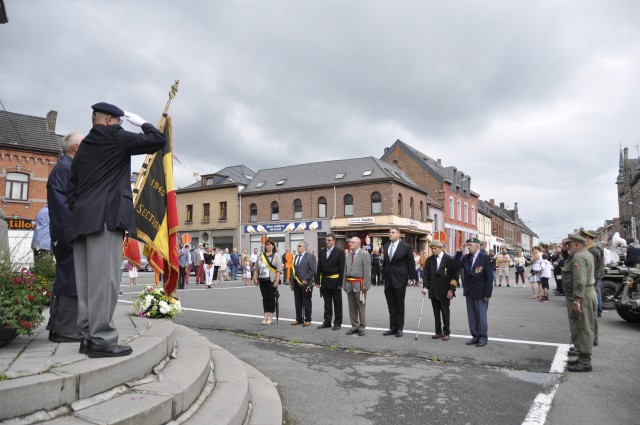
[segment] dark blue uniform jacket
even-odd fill
[[[152,124],[146,123],[141,126],[144,134],[128,132],[119,125],[94,126],[82,142],[73,160],[68,188],[68,201],[72,211],[71,232],[69,237],[73,240],[81,236],[103,231],[106,222],[107,230],[114,231],[120,229],[128,231],[132,235],[136,235],[136,229],[130,180],[132,155],[151,154],[163,148],[167,142],[165,138]]]

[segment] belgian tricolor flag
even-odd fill
[[[146,243],[145,253],[151,267],[157,272],[164,274],[164,290],[169,296],[173,296],[176,290],[179,273],[177,243],[178,218],[173,173],[172,142],[172,135],[171,116],[165,118],[164,133],[167,140],[166,147],[152,155],[141,171],[142,179],[135,204],[136,222],[138,238]]]

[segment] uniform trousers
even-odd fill
[[[124,234],[122,230],[110,231],[106,227],[103,231],[80,237],[74,241],[74,261],[78,301],[78,325],[85,335],[89,336],[91,343],[101,346],[113,346],[118,344],[118,332],[111,324],[113,316],[117,303],[122,275],[121,269],[122,249]]]
[[[78,326],[78,297],[74,295],[70,296],[58,295],[60,296],[52,295],[50,309],[50,315],[47,328],[58,334],[63,334],[67,335],[72,334],[81,334],[83,329]]]
[[[388,307],[390,319],[390,331],[402,331],[404,326],[405,304],[406,285],[401,286],[400,288],[395,288],[389,282],[385,287],[384,292]]]
[[[435,325],[435,330],[437,334],[450,335],[450,299],[442,300],[442,301],[432,297],[431,301],[434,313]]]
[[[351,325],[351,329],[365,329],[366,325],[366,304],[363,304],[360,300],[360,291],[352,291],[350,292],[346,292],[348,301],[349,313]],[[366,291],[365,293],[365,302],[366,300]]]
[[[301,322],[311,322],[312,306],[312,289],[307,293],[306,289],[297,283],[294,278],[294,280],[291,284],[293,288],[294,296],[295,307],[296,317],[296,321]]]
[[[586,288],[584,297],[581,301],[582,314],[576,316],[573,312],[573,301],[567,299],[567,307],[571,336],[572,341],[578,352],[578,361],[587,366],[591,366],[591,359],[594,340],[594,324],[596,323],[597,299],[597,295],[593,286]]]
[[[343,317],[342,296],[342,290],[337,288],[333,289],[329,289],[325,287],[326,288],[322,288],[322,292],[324,300],[324,324],[331,324],[334,310],[335,310],[335,315],[334,326],[341,326]]]
[[[196,284],[201,284],[205,282],[205,264],[203,259],[199,264],[196,265]]]
[[[470,295],[466,295],[466,300],[468,320],[470,332],[474,341],[487,343],[488,339],[488,322],[487,317],[488,303],[483,300],[474,300]]]

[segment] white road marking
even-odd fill
[[[550,391],[538,393],[522,425],[543,425],[549,412],[559,385],[560,384],[556,384],[548,390]],[[544,346],[556,346],[557,350],[550,368],[549,373],[560,374],[564,372],[567,363],[569,344],[535,341],[510,339],[502,338],[489,338],[489,341],[498,341],[508,343]],[[190,308],[183,307],[182,310],[200,313],[261,319],[264,317],[259,315]],[[412,330],[406,330],[404,333],[428,336],[435,335],[431,332],[419,332]],[[450,338],[470,339],[469,335],[460,335],[451,334]],[[384,331],[388,330],[387,328],[367,327],[367,331]],[[281,317],[278,319],[287,322],[293,322],[295,319]],[[118,300],[119,302],[131,304],[131,301],[122,300]],[[322,322],[313,321],[312,324],[320,325]],[[343,325],[342,328],[350,328],[350,325]],[[239,289],[237,288],[217,288],[220,289]]]

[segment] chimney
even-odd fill
[[[437,160],[438,165],[442,166],[440,165],[442,165],[441,159],[437,159],[436,162]]]
[[[385,147],[384,150],[384,154],[386,154],[389,150],[390,148],[389,147]]]
[[[504,202],[501,202],[500,204],[500,208],[503,209],[505,208],[505,206]]]
[[[492,207],[495,207],[495,200],[493,199],[489,199],[489,202]]]
[[[47,123],[47,131],[51,132],[55,132],[56,123],[57,117],[57,111],[51,110],[47,113],[46,119]]]

